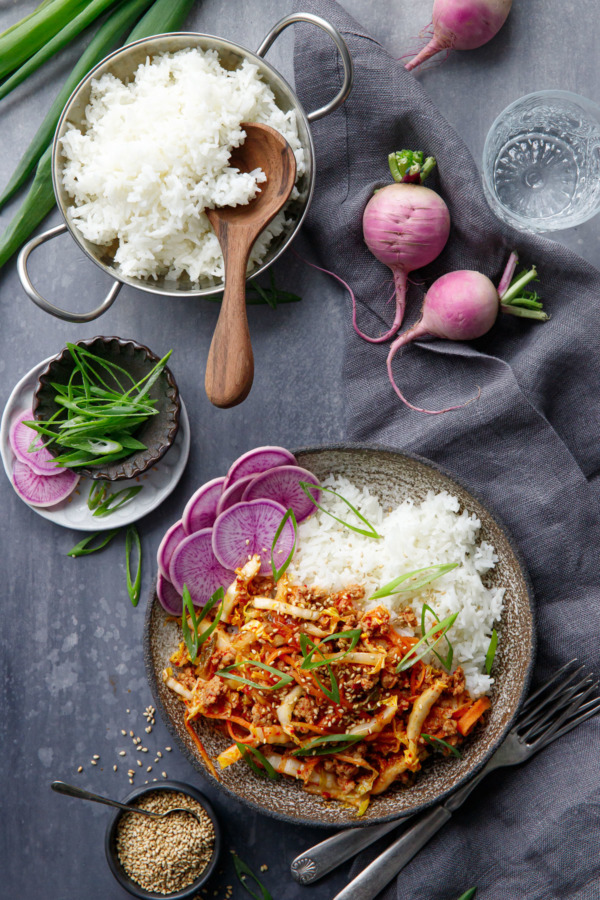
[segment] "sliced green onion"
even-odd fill
[[[284,673],[277,669],[264,663],[254,660],[243,660],[216,672],[216,675],[238,681],[252,687],[262,690],[274,691],[286,686],[294,680],[292,676]],[[231,674],[233,670],[248,665],[255,666],[279,677],[279,681],[274,685],[266,685],[247,679],[236,674]]]
[[[308,498],[315,506],[335,520],[346,527],[355,532],[372,538],[379,539],[382,537],[373,527],[363,515],[348,501],[342,496],[331,489],[322,486],[301,481],[298,483]],[[348,507],[357,517],[361,521],[368,527],[368,530],[362,529],[351,524],[337,517],[327,510],[312,496],[311,489],[323,491],[332,494],[345,503]]]
[[[126,504],[143,489],[143,485],[126,488],[109,495],[95,510],[93,515],[99,517],[104,517],[113,513],[122,507]]]
[[[329,662],[325,660],[317,664],[311,664],[305,666],[307,656],[306,651],[309,646],[312,647],[309,656],[320,648],[305,634],[301,634],[300,637],[302,652],[305,657],[302,667],[312,670],[318,666],[325,666],[327,670],[330,680],[330,686],[326,687],[313,671],[313,676],[322,692],[336,705],[340,703],[340,699],[339,685]]]
[[[323,659],[317,662],[313,662],[312,658],[315,653],[320,651],[322,645],[330,641],[342,639],[349,639],[351,642],[350,647],[336,658],[336,662],[340,661],[355,648],[361,636],[361,629],[354,629],[349,631],[334,633],[325,638],[317,646],[304,632],[300,636],[301,651],[304,658],[300,668],[310,670],[328,664],[328,660]],[[308,652],[309,644],[313,646]]]
[[[364,735],[342,734],[335,734],[331,735],[326,735],[315,738],[302,747],[292,751],[292,755],[297,756],[316,755],[327,755],[345,751],[355,743],[363,739]],[[327,744],[333,742],[341,746],[329,747],[322,747],[321,745]]]
[[[108,545],[120,530],[119,528],[106,532],[102,531],[91,534],[73,547],[66,555],[74,558],[94,553],[102,549]],[[90,546],[100,535],[104,535],[102,541],[94,546]]]
[[[443,575],[457,567],[460,563],[453,563],[449,564],[442,564],[422,568],[406,573],[400,576],[378,589],[375,593],[371,595],[370,599],[378,599],[390,596],[396,593],[418,591]],[[408,581],[408,584],[403,584]]]
[[[444,658],[435,650],[432,651],[444,667],[450,671],[452,666],[453,656],[453,647],[446,634],[446,641],[448,645],[448,653],[446,658]],[[439,618],[433,609],[428,604],[424,603],[421,612],[421,631],[423,635],[426,633],[425,618],[425,614],[428,610],[433,617],[435,623],[439,624]]]
[[[94,480],[91,485],[87,501],[87,505],[89,510],[97,509],[106,499],[109,495],[109,489],[106,481]]]
[[[273,540],[271,548],[271,564],[274,582],[277,583],[287,569],[293,557],[295,551],[297,538],[297,523],[294,512],[292,508],[288,508],[281,521],[278,527]],[[294,540],[292,548],[282,567],[278,569],[275,564],[274,555],[277,542],[288,519],[291,520],[294,532]]]
[[[126,566],[127,588],[129,596],[133,606],[137,606],[140,598],[141,584],[142,554],[141,542],[138,530],[135,525],[131,525],[127,528],[125,548],[126,556]],[[131,570],[131,558],[133,554],[134,544],[137,557],[137,567],[135,577],[132,581]]]
[[[427,734],[422,732],[421,735],[424,739],[434,747],[438,745],[448,750],[453,755],[458,758],[462,758],[462,755],[458,749],[454,746],[445,741],[434,736],[431,736]]]
[[[477,889],[476,887],[475,887],[468,890],[462,895],[457,899],[460,900],[472,900],[475,896]]]
[[[197,616],[188,587],[184,584],[182,594],[183,611],[182,616],[182,631],[190,659],[192,663],[196,661],[201,646],[209,638],[216,628],[221,618],[224,602],[224,587],[219,587],[203,607],[201,613]],[[220,606],[211,625],[200,634],[197,627],[220,600]],[[192,632],[187,621],[188,615],[192,622]]]
[[[239,856],[233,853],[233,861],[237,877],[240,882],[249,895],[256,900],[273,900],[272,896],[259,879]],[[247,878],[251,878],[256,884],[261,892],[260,895],[254,892],[248,885],[246,881]]]
[[[411,667],[425,656],[439,643],[453,624],[458,615],[458,611],[433,626],[405,655],[400,661],[396,669],[397,672],[403,671]],[[429,645],[428,640],[436,635],[439,635],[433,644]],[[419,647],[422,647],[421,651],[412,659],[413,655]]]
[[[490,675],[498,643],[498,634],[495,628],[492,631],[492,635],[485,659],[485,668],[488,675]]]
[[[255,773],[263,777],[267,777],[272,780],[277,780],[279,776],[275,769],[262,753],[256,748],[237,741],[234,741],[245,761]],[[260,765],[259,767],[252,757],[253,755]]]

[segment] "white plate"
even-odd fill
[[[181,403],[180,426],[176,439],[163,458],[147,472],[133,479],[114,482],[113,491],[136,485],[143,485],[143,489],[121,509],[106,517],[94,517],[86,504],[92,480],[83,476],[74,492],[67,499],[52,507],[40,508],[28,504],[30,508],[43,517],[59,525],[81,531],[101,531],[123,526],[138,520],[156,508],[174,489],[181,477],[188,459],[190,444],[190,427],[186,409],[182,399]],[[9,429],[15,415],[24,410],[31,409],[34,391],[40,374],[52,357],[37,365],[20,380],[10,395],[3,413],[0,429],[0,450],[5,470],[12,486],[12,472],[15,459],[9,440]]]

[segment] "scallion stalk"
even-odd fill
[[[57,0],[37,9],[32,15],[23,19],[11,30],[0,37],[0,79],[4,79],[8,75],[13,72],[42,47],[68,23],[71,18],[79,14],[86,4],[85,0]]]

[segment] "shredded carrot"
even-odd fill
[[[464,736],[468,734],[472,729],[477,721],[490,706],[490,701],[488,697],[480,697],[460,719],[458,723],[458,731]]]
[[[199,751],[201,756],[207,767],[216,780],[221,780],[212,761],[206,751],[199,737],[189,722],[187,715],[184,715],[184,723],[186,728],[193,740]]]

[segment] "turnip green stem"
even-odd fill
[[[532,319],[541,321],[545,321],[549,320],[550,316],[544,312],[539,310],[533,310],[518,306],[501,304],[501,312],[520,317]]]
[[[529,271],[527,271],[512,281],[507,289],[500,294],[500,299],[503,304],[508,304],[517,297],[525,286],[537,277],[537,271],[534,265]]]
[[[388,154],[388,160],[390,171],[394,180],[399,183],[413,183],[422,184],[427,177],[436,166],[436,161],[434,157],[430,157],[424,158],[424,153],[420,151],[403,150]]]

